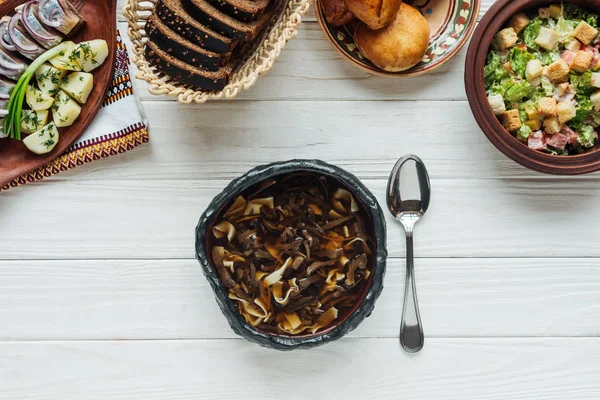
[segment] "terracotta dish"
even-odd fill
[[[473,35],[467,54],[465,70],[465,81],[466,91],[470,106],[477,122],[490,141],[503,153],[513,160],[528,168],[544,173],[562,175],[571,175],[588,173],[600,169],[600,151],[598,145],[590,151],[579,155],[559,156],[544,153],[530,149],[505,130],[496,117],[489,105],[484,85],[483,73],[487,54],[494,36],[512,16],[521,11],[548,6],[558,2],[545,0],[498,0],[483,17]],[[600,14],[600,4],[583,0],[574,0],[569,2],[576,4]]]
[[[354,42],[355,24],[349,24],[335,27],[327,22],[322,8],[321,0],[315,0],[315,12],[320,26],[328,40],[344,58],[360,68],[370,73],[390,77],[405,77],[421,75],[432,71],[442,65],[456,55],[467,41],[475,27],[479,13],[480,0],[406,0],[405,3],[417,8],[428,22],[430,31],[429,45],[424,56],[418,64],[407,70],[396,72],[386,71],[376,66],[363,55]]]
[[[372,312],[383,287],[387,253],[386,246],[386,228],[383,212],[374,196],[356,177],[339,168],[317,160],[291,160],[257,167],[232,182],[211,203],[201,217],[196,230],[196,255],[213,290],[218,304],[234,332],[243,337],[262,346],[282,350],[288,350],[318,346],[339,338],[356,328]],[[367,268],[371,272],[364,281],[354,304],[350,305],[331,322],[313,333],[309,330],[305,333],[294,335],[285,334],[259,328],[261,324],[252,325],[241,315],[236,301],[232,300],[218,265],[214,258],[215,242],[215,229],[219,230],[224,213],[229,213],[235,200],[249,190],[255,193],[256,188],[268,188],[267,181],[292,179],[300,174],[321,176],[336,183],[337,187],[347,190],[352,195],[361,211],[365,229],[369,234],[372,249]]]
[[[109,46],[109,55],[103,65],[94,71],[94,87],[88,101],[82,108],[81,115],[71,127],[60,129],[60,140],[54,149],[49,154],[37,155],[29,151],[21,141],[10,139],[0,139],[0,188],[17,177],[47,163],[63,153],[82,135],[91,123],[102,106],[108,87],[112,81],[116,54],[116,1],[80,0],[71,0],[71,4],[77,9],[86,21],[86,26],[70,39],[77,43],[84,41],[96,39],[105,39]],[[12,14],[15,7],[26,2],[25,0],[5,0],[0,5],[0,16]]]

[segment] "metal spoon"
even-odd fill
[[[414,155],[407,155],[399,160],[394,167],[390,176],[387,189],[387,205],[392,214],[404,227],[406,234],[406,260],[407,264],[405,294],[400,332],[400,342],[405,351],[412,353],[420,351],[424,343],[424,337],[418,305],[414,273],[413,238],[413,229],[415,224],[425,213],[429,206],[431,189],[429,178],[426,168],[421,159]],[[402,169],[410,160],[415,162],[421,200],[404,200],[400,193],[400,173]]]

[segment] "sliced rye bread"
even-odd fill
[[[208,50],[222,54],[230,52],[235,46],[237,42],[228,37],[216,32],[207,26],[202,24],[192,17],[185,9],[181,0],[159,0],[154,10],[155,15],[166,25],[172,30],[187,39]]]
[[[149,39],[158,46],[166,53],[192,66],[202,68],[211,71],[216,71],[229,59],[230,53],[220,54],[207,50],[189,41],[176,33],[167,26],[158,18],[154,14],[147,20],[145,29]]]
[[[243,22],[249,22],[254,21],[261,16],[269,4],[270,0],[208,0],[219,9],[229,15]]]
[[[185,84],[191,85],[206,91],[217,91],[223,89],[228,82],[232,71],[231,63],[225,66],[216,71],[207,71],[190,65],[173,57],[162,50],[154,43],[149,39],[146,45],[145,54],[146,58],[150,64],[173,79]]]
[[[220,11],[206,0],[183,0],[184,5],[189,14],[201,23],[209,26],[218,32],[235,40],[250,41],[257,37],[270,21],[274,13],[275,7],[270,6],[257,21],[249,22],[242,22]]]

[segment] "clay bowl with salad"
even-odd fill
[[[476,121],[491,142],[502,152],[515,161],[533,170],[551,174],[570,175],[587,173],[600,170],[600,154],[598,136],[600,129],[600,44],[599,27],[600,3],[578,0],[563,3],[539,0],[499,0],[486,13],[474,33],[466,56],[465,81],[467,96]]]
[[[374,196],[356,177],[342,169],[317,160],[291,160],[257,167],[234,181],[215,198],[201,217],[196,230],[196,255],[213,290],[218,304],[235,333],[262,346],[279,350],[288,350],[318,346],[339,338],[356,328],[371,313],[382,290],[386,263],[386,226],[382,210]]]
[[[104,102],[108,86],[112,82],[116,53],[116,1],[78,0],[6,0],[0,3],[0,189],[17,177],[49,162],[59,156],[77,140],[91,123]]]

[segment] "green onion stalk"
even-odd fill
[[[63,52],[67,50],[69,46],[65,43],[62,43],[57,46],[47,51],[34,60],[30,66],[25,71],[17,83],[11,94],[7,108],[8,114],[4,121],[4,132],[8,133],[10,138],[21,140],[21,131],[20,127],[22,110],[27,88],[31,79],[34,75],[36,70],[47,61]]]

